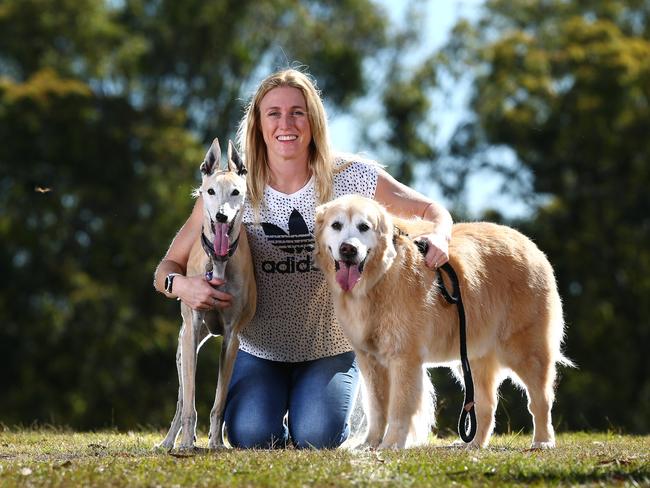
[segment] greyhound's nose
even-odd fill
[[[221,223],[226,223],[227,221],[228,220],[226,215],[220,212],[218,213],[217,213],[215,217],[218,222]]]
[[[342,243],[339,248],[339,252],[342,258],[346,260],[352,260],[356,257],[358,252],[356,247],[348,243]]]

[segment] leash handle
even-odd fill
[[[467,353],[466,322],[465,312],[461,296],[458,278],[453,268],[450,263],[446,263],[437,269],[437,285],[442,295],[448,303],[457,305],[459,318],[459,334],[461,365],[465,387],[464,404],[459,418],[458,427],[458,432],[462,440],[467,443],[471,442],[474,438],[477,430],[477,423],[475,409],[473,379]],[[429,248],[428,242],[424,241],[413,241],[422,255],[426,255]],[[451,295],[445,286],[442,277],[441,270],[447,273],[452,283],[452,292]]]

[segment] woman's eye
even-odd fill
[[[342,229],[342,224],[339,222],[337,221],[333,223],[332,222],[331,226],[334,230],[338,230],[337,231]]]
[[[370,227],[365,223],[362,223],[357,226],[357,227],[360,232],[364,232],[368,231]]]
[[[292,114],[294,116],[303,116],[305,113],[303,111],[297,110],[299,111],[293,111]]]
[[[238,189],[234,189],[231,194],[231,196],[236,196],[240,194],[239,190]]]
[[[214,189],[210,188],[207,191],[208,194],[211,195],[215,195],[215,193]]]

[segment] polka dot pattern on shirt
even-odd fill
[[[281,193],[267,186],[264,195],[264,203],[260,215],[260,225],[254,225],[252,209],[248,201],[245,208],[244,220],[254,262],[258,291],[258,300],[256,313],[252,321],[240,334],[240,349],[258,357],[278,361],[297,362],[332,356],[352,349],[335,319],[330,293],[322,272],[314,267],[314,218],[316,203],[313,177],[302,189],[290,195]],[[374,198],[378,174],[377,166],[370,163],[353,162],[334,177],[334,197],[346,194],[359,194]]]

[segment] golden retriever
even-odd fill
[[[426,441],[432,420],[428,395],[433,394],[425,366],[450,366],[459,380],[459,321],[456,307],[445,302],[436,284],[436,271],[426,267],[422,256],[412,239],[403,233],[415,236],[432,231],[432,224],[421,220],[406,221],[393,217],[377,202],[360,196],[348,195],[319,206],[316,211],[315,234],[317,245],[316,257],[332,292],[335,312],[341,326],[356,353],[366,390],[366,406],[369,426],[363,445],[373,448],[400,448]],[[551,416],[557,363],[572,365],[561,352],[564,329],[562,307],[551,264],[532,241],[512,228],[487,222],[454,224],[449,248],[450,262],[457,274],[467,317],[467,347],[474,378],[477,433],[469,447],[486,447],[493,429],[499,384],[508,376],[525,388],[534,425],[532,448],[552,448],[555,442]]]

